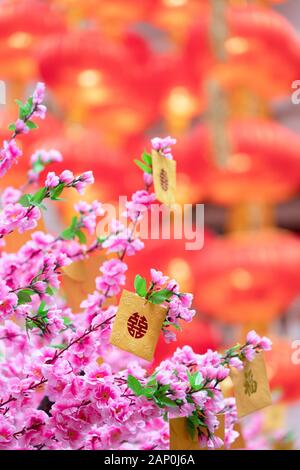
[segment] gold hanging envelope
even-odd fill
[[[239,435],[232,444],[231,443],[230,450],[232,450],[245,449],[246,445],[243,435],[241,427],[239,423],[236,423],[234,426],[234,430],[238,432],[239,434]]]
[[[286,426],[286,412],[287,408],[285,404],[277,403],[270,407],[265,409],[263,413],[264,417],[264,421],[262,427],[264,433],[270,433],[275,431],[284,429]]]
[[[161,202],[169,206],[170,206],[176,202],[175,194],[176,188],[176,161],[167,159],[166,157],[162,156],[154,150],[152,150],[152,164],[153,174],[154,188],[157,199]]]
[[[146,360],[150,361],[152,360],[162,325],[166,317],[166,309],[157,305],[152,304],[141,297],[127,290],[123,290],[115,320],[113,324],[110,342],[119,348],[129,352]]]
[[[75,261],[69,265],[62,268],[63,278],[62,285],[64,293],[65,294],[68,306],[71,307],[74,312],[80,310],[80,303],[89,296],[87,295],[91,293],[95,290],[95,278],[101,275],[99,269],[102,263],[105,259],[105,255],[94,254],[85,259]]]
[[[203,448],[199,446],[197,431],[193,437],[189,433],[187,423],[187,419],[184,417],[180,418],[169,419],[170,442],[170,450],[208,450],[208,448]],[[223,414],[219,415],[218,414],[219,426],[215,431],[214,435],[221,438],[224,443],[225,429],[225,422],[224,415]],[[200,431],[207,434],[206,428],[200,428]],[[223,445],[220,450],[224,449]]]
[[[230,375],[233,382],[234,389],[234,393],[236,400],[238,415],[240,418],[268,406],[272,404],[272,399],[268,382],[264,357],[263,353],[259,353],[252,362],[245,361],[244,365],[244,369],[240,371],[234,368],[231,369]]]

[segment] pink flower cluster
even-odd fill
[[[261,337],[253,330],[247,334],[246,340],[246,344],[240,349],[240,354],[230,353],[229,356],[229,365],[239,370],[243,369],[243,360],[252,361],[255,357],[258,350],[262,350],[267,351],[271,349],[272,343],[270,339],[266,337]]]
[[[108,305],[107,299],[119,294],[124,285],[127,268],[124,257],[133,255],[143,247],[143,243],[135,235],[136,225],[150,208],[156,197],[149,192],[147,183],[146,190],[136,191],[126,207],[126,215],[132,225],[127,229],[118,221],[111,221],[111,232],[105,239],[95,238],[90,245],[78,243],[72,233],[65,237],[37,232],[15,253],[0,252],[0,449],[52,450],[61,449],[163,449],[168,447],[168,430],[162,416],[167,413],[170,417],[183,416],[196,424],[200,412],[207,433],[199,433],[199,443],[209,447],[218,447],[223,443],[214,435],[219,423],[217,415],[230,410],[220,390],[220,382],[228,376],[229,365],[233,359],[252,359],[253,354],[270,346],[267,339],[258,337],[254,332],[249,333],[245,346],[232,349],[223,356],[212,350],[203,355],[195,354],[188,346],[177,350],[171,358],[165,361],[150,376],[139,360],[119,351],[119,363],[113,358],[117,351],[109,343],[113,318],[116,314],[116,305]],[[6,188],[1,198],[3,208],[0,214],[0,238],[15,230],[23,231],[35,227],[45,199],[57,200],[64,187],[73,187],[81,192],[94,181],[92,172],[86,172],[76,178],[69,169],[57,175],[51,171],[47,175],[45,185],[34,194],[22,194],[22,189]],[[63,268],[74,260],[82,260],[98,249],[105,249],[110,256],[100,267],[100,274],[96,279],[96,290],[81,302],[81,313],[72,311],[60,290]],[[177,282],[163,275],[160,271],[152,270],[149,295],[166,295],[161,303],[166,307],[167,316],[163,331],[168,340],[175,339],[168,327],[179,327],[180,320],[191,321],[195,312],[191,309],[192,295],[180,292]],[[30,99],[20,106],[21,119],[16,122],[14,134],[26,133],[32,116],[44,117],[46,109],[42,104],[46,87],[39,83]],[[103,215],[102,205],[95,200],[91,205],[81,201],[75,206],[79,216],[72,218],[76,230],[87,230],[93,237],[97,217]],[[45,165],[61,159],[60,153],[39,151],[31,159],[33,172],[39,174]],[[13,138],[1,150],[0,173],[4,173],[19,156]],[[176,141],[169,138],[152,140],[153,147],[167,158],[172,158],[171,147]]]
[[[86,187],[94,183],[94,177],[92,171],[88,171],[81,174],[81,175],[76,178],[70,170],[64,170],[58,177],[54,172],[49,172],[46,177],[45,185],[48,189],[52,189],[56,187],[60,184],[64,184],[66,188],[67,187],[73,187],[81,194],[83,194]]]
[[[151,140],[151,144],[153,149],[160,153],[162,155],[171,160],[173,159],[172,150],[171,152],[171,147],[176,144],[176,139],[173,138],[169,136],[168,137],[162,138],[156,137]]]
[[[133,237],[133,230],[130,228],[125,228],[124,225],[117,221],[113,220],[111,223],[111,233],[105,240],[102,244],[102,247],[106,249],[107,253],[116,253],[121,257],[125,252],[127,256],[132,256],[144,248],[144,243],[137,237]]]
[[[161,272],[151,268],[151,278],[152,286],[151,291],[154,292],[158,289],[164,288],[175,293],[168,299],[167,305],[167,312],[166,321],[163,330],[164,337],[166,342],[176,341],[176,335],[174,331],[170,331],[169,326],[172,326],[180,330],[180,320],[187,322],[191,322],[196,312],[191,308],[193,299],[193,295],[190,293],[180,293],[180,289],[178,284],[176,281],[165,276]]]
[[[1,177],[10,169],[12,165],[18,161],[18,159],[22,154],[22,152],[15,142],[15,140],[11,140],[9,141],[4,141],[3,146],[3,147],[0,151],[0,177]]]
[[[37,226],[37,222],[41,216],[40,211],[37,207],[32,207],[29,209],[25,207],[18,203],[7,203],[4,208],[0,214],[0,239],[5,235],[10,233],[16,229],[21,233],[27,230],[33,229]]]
[[[40,149],[34,152],[30,158],[30,162],[32,166],[28,173],[28,178],[30,183],[37,182],[40,174],[46,166],[52,163],[58,162],[62,162],[62,156],[60,152],[56,150],[52,149],[48,150]]]
[[[47,108],[42,104],[45,92],[45,85],[42,83],[38,83],[31,98],[32,100],[32,104],[29,99],[24,107],[22,104],[22,110],[25,115],[22,114],[22,118],[18,119],[15,124],[12,124],[13,134],[10,140],[3,142],[3,147],[0,151],[0,178],[10,169],[13,164],[17,163],[18,159],[23,153],[16,143],[15,139],[16,135],[28,133],[30,128],[28,127],[30,123],[36,127],[30,120],[32,117],[45,118]]]
[[[143,214],[149,210],[156,199],[155,193],[150,193],[146,190],[140,190],[135,192],[132,196],[131,201],[126,203],[126,210],[125,215],[134,222],[141,219],[143,216]]]
[[[92,235],[95,231],[97,222],[97,218],[104,215],[104,210],[101,203],[95,200],[90,204],[84,201],[81,201],[74,206],[76,211],[80,214],[80,227],[86,228],[88,232]]]
[[[117,295],[120,291],[122,286],[125,284],[126,278],[125,274],[127,270],[127,265],[119,259],[112,259],[103,263],[100,269],[102,275],[96,278],[96,288],[104,294],[110,297]]]

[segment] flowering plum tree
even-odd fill
[[[233,426],[236,420],[236,411],[231,399],[224,399],[219,385],[229,375],[229,366],[243,368],[243,359],[252,360],[258,351],[270,349],[270,341],[250,332],[244,345],[233,347],[223,355],[209,350],[205,355],[195,354],[189,346],[178,349],[172,357],[162,363],[150,374],[141,361],[113,347],[109,342],[112,324],[118,308],[110,299],[119,295],[124,284],[127,269],[126,257],[131,256],[143,248],[143,242],[134,234],[137,224],[156,199],[152,191],[151,159],[147,153],[139,163],[144,172],[144,188],[135,192],[125,208],[129,229],[118,220],[111,220],[109,236],[101,238],[96,236],[96,224],[105,213],[100,202],[80,202],[75,207],[77,214],[59,236],[34,230],[30,239],[15,253],[5,252],[5,240],[17,231],[21,233],[35,229],[47,200],[60,202],[60,196],[73,188],[81,194],[94,180],[91,170],[75,177],[71,170],[65,170],[58,175],[50,171],[43,184],[39,184],[40,176],[45,167],[63,158],[58,151],[39,150],[32,155],[27,184],[22,188],[7,187],[1,195],[0,232],[1,245],[0,266],[0,449],[52,450],[59,449],[166,449],[169,445],[167,419],[175,417],[187,417],[191,434],[202,428],[206,433],[199,432],[199,444],[213,448],[219,447],[224,443],[214,434],[219,425],[218,415],[223,414],[227,417],[225,444],[229,446],[236,436]],[[179,329],[179,320],[191,321],[195,313],[192,309],[192,294],[181,292],[177,282],[152,268],[149,282],[137,275],[135,283],[136,293],[148,301],[166,307],[166,317],[162,329],[166,341],[176,340],[175,331]],[[84,260],[98,250],[105,250],[109,257],[100,265],[99,275],[95,280],[95,290],[81,303],[82,313],[71,311],[60,292],[62,268],[78,260]],[[8,127],[12,132],[11,138],[4,142],[0,155],[0,176],[4,175],[16,163],[22,154],[16,139],[37,127],[34,120],[45,117],[46,108],[43,103],[45,88],[40,82],[26,103],[19,102],[19,119]],[[152,140],[152,148],[167,158],[172,159],[172,145],[176,142],[169,138]],[[87,243],[86,233],[92,241]]]

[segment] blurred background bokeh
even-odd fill
[[[90,200],[97,198],[103,202],[116,202],[119,195],[128,195],[140,187],[140,172],[132,163],[154,136],[173,135],[179,141],[173,153],[178,163],[178,199],[179,203],[205,203],[205,242],[202,251],[186,251],[184,240],[147,240],[145,250],[129,261],[131,277],[138,272],[143,275],[153,266],[176,278],[188,290],[194,292],[197,311],[196,320],[185,328],[176,345],[159,345],[156,362],[162,359],[179,345],[190,344],[198,353],[242,341],[247,331],[252,328],[273,338],[274,349],[267,357],[268,371],[276,404],[272,409],[251,418],[246,434],[252,446],[273,448],[300,447],[300,365],[292,362],[292,343],[300,337],[300,104],[292,104],[293,82],[300,78],[300,0],[0,0],[0,79],[5,81],[7,89],[6,106],[2,109],[0,137],[7,136],[6,123],[13,121],[16,111],[15,98],[25,98],[37,81],[45,81],[47,88],[48,117],[39,128],[21,141],[27,156],[40,148],[54,148],[63,152],[64,164],[56,164],[77,171],[93,169],[97,182],[87,195]],[[51,213],[51,230],[65,225],[72,215],[76,195],[64,204],[63,212]],[[4,184],[21,185],[26,179],[28,163],[24,158],[4,179]]]

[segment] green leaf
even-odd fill
[[[152,398],[155,392],[155,389],[150,387],[147,387],[143,389],[142,394],[144,396],[147,398]]]
[[[86,237],[86,236],[82,230],[78,229],[75,232],[76,236],[77,236],[80,243],[81,244],[85,244],[87,240]]]
[[[158,388],[160,389],[158,390],[160,394],[164,394],[165,392],[169,390],[170,386],[171,385],[164,385]]]
[[[156,304],[160,304],[167,300],[173,295],[174,295],[174,292],[167,289],[162,289],[162,290],[155,292],[154,292],[150,295],[148,299],[151,303]]]
[[[33,295],[36,294],[35,290],[30,288],[24,288],[26,289],[22,289],[22,293],[23,292],[29,295]]]
[[[39,173],[43,171],[45,167],[45,166],[39,158],[36,162],[34,162],[33,166],[33,170],[35,173]]]
[[[32,130],[38,128],[38,126],[32,121],[28,120],[27,122],[26,120],[26,125],[28,129]]]
[[[11,123],[8,127],[8,130],[13,131],[17,130],[16,129],[16,124],[15,123]]]
[[[67,326],[71,325],[72,324],[72,320],[70,318],[66,317],[62,317],[64,325]]]
[[[159,398],[160,403],[163,405],[171,407],[177,407],[177,406],[176,402],[165,396],[163,396]]]
[[[189,416],[186,420],[186,422],[188,433],[192,439],[194,439],[196,432],[196,427],[190,417]]]
[[[31,199],[31,203],[36,206],[40,205],[40,204],[43,200],[44,199],[47,192],[47,188],[43,187],[44,188],[41,188],[33,195]]]
[[[31,295],[35,294],[35,292],[33,290],[29,289],[23,289],[18,292],[17,293],[18,301],[18,305],[26,304],[31,302]]]
[[[37,312],[38,315],[42,313],[43,312],[46,305],[45,301],[42,301],[40,304],[38,309]]]
[[[19,200],[18,202],[23,206],[26,207],[30,207],[32,204],[32,196],[29,194],[24,194]]]
[[[169,321],[164,321],[163,326],[165,327],[169,326],[173,326],[176,330],[180,331],[182,330],[180,326]]]
[[[60,237],[64,239],[65,240],[70,240],[74,238],[75,238],[75,234],[74,230],[70,229],[72,228],[68,228],[64,230],[60,235]]]
[[[105,240],[106,242],[107,237],[97,237],[97,243],[101,245],[102,245],[102,242],[103,244]]]
[[[158,383],[155,377],[151,378],[147,383],[147,387],[151,387],[156,389],[155,390],[157,389],[158,385]]]
[[[134,161],[139,168],[141,169],[145,172],[149,174],[152,174],[152,169],[139,160],[135,159]]]
[[[202,385],[203,379],[203,378],[200,372],[195,372],[194,374],[190,374],[188,371],[189,384],[190,383],[192,389],[200,389],[198,388]]]
[[[138,379],[137,379],[133,376],[129,374],[127,380],[127,384],[128,386],[137,396],[141,396],[143,393],[143,388],[141,384]]]
[[[152,167],[152,157],[151,155],[144,151],[141,157],[144,162],[149,166]]]
[[[23,104],[21,100],[17,99],[15,99],[15,101],[18,105],[19,107],[23,106]]]
[[[147,286],[146,279],[145,279],[139,275],[136,275],[134,282],[134,286],[137,294],[142,297],[146,297],[145,296],[147,292]]]
[[[49,295],[54,295],[55,293],[54,289],[49,286],[47,287],[45,292]]]
[[[70,226],[71,229],[75,229],[76,225],[77,225],[78,217],[76,216],[75,215],[72,219]]]
[[[50,347],[55,348],[61,350],[65,348],[66,346],[67,345],[62,343],[60,344],[56,344],[50,345]]]
[[[32,330],[34,328],[36,328],[36,324],[31,320],[30,319],[26,319],[26,330],[29,330],[27,329]]]
[[[194,385],[197,387],[201,385],[202,383],[203,378],[200,372],[196,372],[194,375]]]
[[[51,200],[58,200],[58,198],[61,194],[65,186],[65,184],[64,183],[60,183],[60,184],[50,191],[50,196]]]

